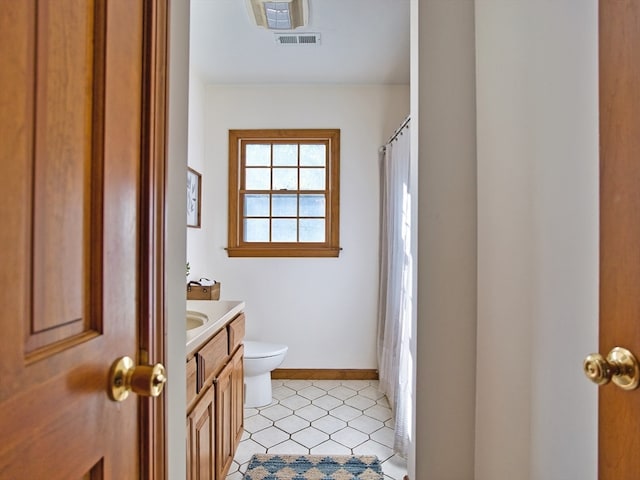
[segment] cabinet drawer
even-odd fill
[[[197,364],[196,359],[197,358],[193,357],[187,361],[186,368],[187,390],[187,405],[188,407],[196,397],[197,393]]]
[[[241,344],[245,334],[245,316],[242,312],[228,325],[229,347],[229,355]]]
[[[209,383],[226,362],[228,357],[228,338],[227,329],[222,329],[197,352],[198,374],[198,392],[205,385]]]

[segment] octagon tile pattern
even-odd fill
[[[393,453],[393,417],[386,397],[377,388],[379,382],[372,380],[273,380],[273,403],[259,408],[245,409],[245,432],[226,480],[241,480],[252,453],[311,454],[338,454],[377,455],[382,465],[385,480],[401,480],[406,473],[406,461]]]

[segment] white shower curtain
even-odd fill
[[[381,167],[381,238],[378,324],[378,357],[380,389],[387,395],[395,416],[395,428],[394,451],[406,459],[410,442],[412,418],[411,385],[413,363],[409,346],[411,338],[412,292],[411,221],[409,182],[410,178],[410,142],[409,127],[405,126],[396,137],[381,149],[380,159]]]

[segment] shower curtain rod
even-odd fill
[[[401,125],[395,131],[389,139],[385,145],[390,143],[396,139],[401,133],[404,128],[409,124],[410,120],[410,116],[407,116]]]

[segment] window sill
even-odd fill
[[[322,247],[314,246],[304,247],[294,246],[296,247],[284,246],[280,247],[271,245],[267,247],[252,246],[248,247],[230,247],[226,248],[229,257],[338,257],[340,252],[341,248],[337,247]]]

